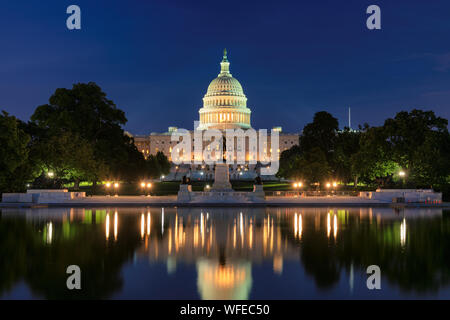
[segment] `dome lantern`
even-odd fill
[[[251,128],[250,121],[250,116],[251,112],[247,105],[247,100],[242,87],[238,80],[232,76],[229,70],[230,63],[227,57],[227,50],[224,49],[223,57],[220,63],[221,71],[217,78],[213,79],[209,85],[206,93],[203,99],[203,108],[199,109],[200,119],[200,124],[198,129],[235,129],[239,128],[246,129]]]
[[[219,75],[217,76],[232,76],[230,72],[229,71],[229,66],[230,64],[227,58],[227,51],[225,47],[224,51],[223,58],[220,64],[221,66],[221,71]]]

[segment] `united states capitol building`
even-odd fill
[[[251,120],[251,110],[247,105],[247,98],[240,83],[230,72],[230,64],[228,60],[226,50],[224,50],[223,58],[220,64],[220,72],[216,78],[211,81],[203,98],[203,106],[199,111],[199,119],[196,123],[196,130],[216,129],[220,130],[233,129],[241,129],[245,130],[252,129]],[[177,141],[171,141],[171,136],[179,129],[176,127],[169,127],[167,132],[161,133],[152,133],[148,135],[133,135],[137,149],[147,157],[161,151],[172,161],[172,151],[177,145]],[[179,180],[185,175],[195,180],[212,180],[214,176],[214,169],[212,165],[202,164],[195,164],[193,160],[191,164],[173,165],[170,174],[164,179],[169,180]],[[279,133],[278,149],[272,150],[270,136],[264,144],[264,152],[269,157],[275,156],[299,143],[299,133],[283,133],[280,126],[271,128]],[[247,180],[254,179],[259,173],[260,165],[250,164],[251,156],[248,151],[248,143],[245,143],[245,149],[247,163],[243,164],[235,163],[229,166],[231,180]],[[210,141],[202,141],[203,148],[209,148]],[[194,138],[191,145],[194,150]],[[191,159],[194,160],[194,152]],[[270,135],[270,129],[267,134]]]

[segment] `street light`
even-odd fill
[[[54,172],[50,171],[47,173],[48,177],[53,178],[54,176]]]
[[[147,182],[145,186],[147,190],[147,193],[146,191],[148,198],[150,195],[150,190],[152,186],[152,184],[148,182],[148,184]]]
[[[110,192],[111,184],[110,182],[107,182],[105,185],[107,191],[107,195],[110,196]]]
[[[405,182],[406,172],[402,170],[400,172],[399,170],[398,176],[399,174],[399,178],[400,176],[402,180],[402,185],[404,188]]]
[[[337,186],[337,182],[333,182],[333,187],[336,188]]]
[[[302,182],[297,182],[293,183],[293,185],[294,189],[301,188],[303,186]]]
[[[115,195],[117,198],[118,194],[119,183],[117,182],[114,183]]]

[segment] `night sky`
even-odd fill
[[[128,117],[125,129],[136,134],[166,131],[169,125],[192,129],[208,85],[218,74],[223,48],[227,47],[231,73],[242,83],[252,114],[252,125],[256,128],[269,128],[280,124],[284,131],[299,132],[317,111],[326,110],[339,119],[341,126],[347,125],[347,108],[352,107],[352,126],[366,122],[377,126],[400,110],[429,109],[446,118],[450,118],[450,0],[418,0],[374,1],[357,0],[273,1],[204,1],[138,0],[106,1],[62,0],[28,1],[19,0],[0,2],[0,108],[27,121],[36,107],[46,102],[57,87],[69,88],[76,82],[96,82]],[[367,30],[366,25],[366,7],[374,3],[381,7],[382,30]],[[81,7],[81,30],[67,30],[66,25],[66,9],[71,3]]]

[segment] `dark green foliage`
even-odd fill
[[[410,112],[401,111],[392,119],[387,119],[382,127],[373,127],[365,126],[356,131],[347,128],[338,132],[338,123],[336,119],[326,112],[317,112],[312,123],[306,125],[300,138],[300,146],[296,146],[282,153],[280,159],[279,177],[302,179],[311,183],[324,179],[337,180],[346,184],[353,181],[356,188],[358,181],[370,186],[387,187],[413,187],[428,188],[432,187],[445,190],[450,180],[450,137],[447,120],[436,116],[432,111],[414,110]],[[399,171],[405,171],[407,177],[403,179],[398,176]]]
[[[160,176],[168,174],[170,171],[170,163],[166,156],[165,156],[163,152],[159,151],[156,155],[150,155],[147,159],[146,161],[147,165],[147,172],[148,178],[159,178]]]
[[[63,182],[69,182],[74,181],[77,185],[80,180],[95,181],[106,178],[122,179],[131,181],[139,179],[140,173],[145,171],[145,161],[142,155],[135,146],[132,138],[125,133],[122,127],[127,121],[124,112],[117,107],[95,83],[77,83],[70,89],[60,88],[49,98],[49,104],[39,106],[32,116],[29,125],[29,130],[33,137],[31,150],[33,157],[43,173],[50,170],[54,171],[56,177]]]
[[[27,147],[30,138],[20,127],[20,121],[14,117],[3,111],[0,115],[0,193],[5,192],[10,192],[21,191],[25,189],[26,181],[31,177],[32,169],[28,162],[29,151]]]

